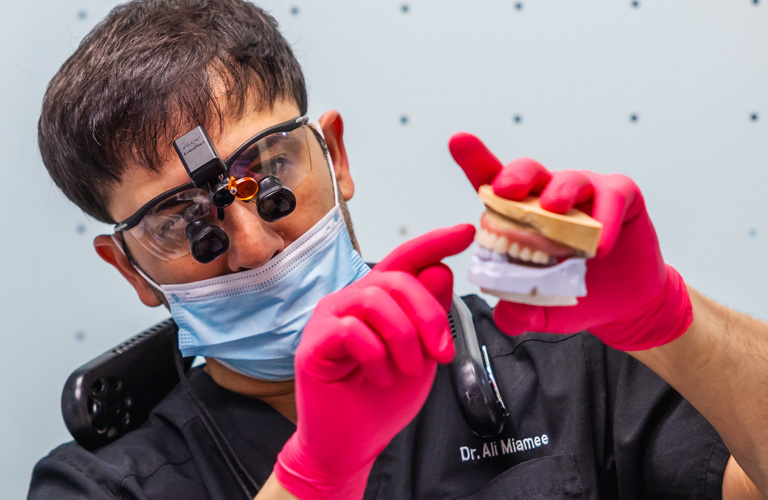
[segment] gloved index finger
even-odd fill
[[[636,215],[638,205],[642,207],[642,196],[633,181],[625,176],[617,174],[600,176],[599,174],[584,171],[583,174],[589,177],[594,187],[594,202],[592,216],[604,225],[603,227],[598,248],[597,256],[602,257],[611,251],[616,243],[627,219]]]
[[[594,187],[588,177],[581,172],[570,170],[551,172],[551,179],[542,192],[540,196],[540,204],[543,209],[553,212],[563,214],[578,204],[587,203],[592,202],[594,195]]]
[[[518,158],[507,164],[504,168],[495,178],[492,183],[494,193],[499,196],[512,200],[521,200],[530,195],[538,194],[545,190],[552,178],[552,174],[541,164],[537,161],[530,158]]]
[[[493,153],[476,136],[464,132],[460,132],[452,136],[449,141],[449,149],[453,158],[456,162],[463,170],[476,191],[484,184],[490,184],[503,167],[503,165]]]
[[[406,272],[415,276],[422,270],[441,261],[445,258],[459,253],[468,248],[474,239],[475,229],[471,224],[460,224],[452,227],[437,229],[401,244],[375,266],[374,271],[390,271],[394,270]]]

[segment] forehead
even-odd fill
[[[128,166],[119,184],[111,190],[108,210],[113,219],[119,221],[126,219],[154,197],[168,190],[191,181],[180,160],[169,144],[169,153],[167,159],[156,172],[137,166]],[[256,133],[278,123],[285,121],[299,114],[297,105],[279,101],[271,110],[246,113],[239,119],[223,119],[221,131],[208,131],[218,154],[225,159],[243,143]]]

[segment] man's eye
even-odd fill
[[[292,164],[287,156],[282,155],[280,156],[274,157],[265,162],[267,166],[261,170],[266,171],[265,175],[272,175],[280,177],[281,173]]]
[[[185,220],[190,221],[209,215],[210,207],[209,203],[192,203],[181,212],[181,215]]]
[[[170,217],[166,221],[162,223],[158,229],[159,234],[163,237],[172,237],[176,236],[179,230],[182,229],[182,226],[186,226],[185,222],[185,218],[180,215],[175,215]]]

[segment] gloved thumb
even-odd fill
[[[453,276],[452,272],[448,266],[442,263],[440,263],[427,267],[416,275],[417,280],[435,297],[447,313],[450,309],[453,293]]]

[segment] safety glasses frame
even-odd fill
[[[260,140],[268,136],[276,133],[293,131],[308,123],[308,115],[302,115],[277,124],[259,132],[247,140],[232,153],[224,162],[228,172],[232,165],[244,151],[248,150],[252,146]],[[148,212],[158,204],[163,201],[181,192],[195,187],[191,181],[164,192],[155,197],[140,208],[132,215],[115,225],[114,230],[115,233],[127,231],[137,226]]]

